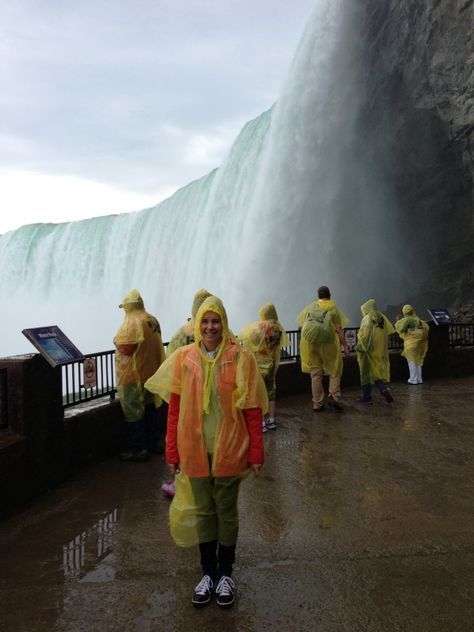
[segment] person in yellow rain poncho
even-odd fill
[[[192,317],[182,326],[177,331],[173,336],[168,345],[166,351],[168,358],[177,349],[183,346],[185,346],[194,342],[194,327],[196,315],[201,303],[212,294],[203,288],[197,291],[194,297],[191,310]],[[175,489],[174,480],[170,479],[163,482],[160,489],[165,496],[172,498],[175,494]]]
[[[246,326],[240,333],[238,337],[243,343],[255,356],[261,374],[264,380],[269,401],[269,410],[268,415],[263,421],[263,432],[278,427],[275,419],[276,407],[276,375],[280,362],[281,349],[288,344],[288,338],[286,332],[278,320],[276,309],[272,303],[268,303],[260,308],[259,313],[260,320]]]
[[[404,342],[404,348],[402,355],[407,359],[409,371],[409,376],[408,383],[414,385],[423,383],[422,374],[422,367],[428,348],[428,338],[429,328],[428,324],[417,316],[412,306],[407,304],[402,307],[403,317],[395,323],[395,329]]]
[[[231,576],[235,555],[238,527],[237,501],[240,481],[250,470],[257,477],[264,461],[262,423],[262,413],[266,412],[268,404],[265,388],[254,356],[234,340],[229,331],[226,312],[220,299],[212,296],[205,299],[196,314],[193,344],[177,349],[145,384],[146,388],[169,402],[166,448],[166,460],[175,479],[176,493],[170,507],[170,532],[178,546],[199,545],[203,577],[195,588],[192,602],[195,607],[205,606],[215,593],[218,606],[229,607],[233,604],[235,584]]]
[[[302,371],[311,375],[313,412],[322,412],[325,407],[325,394],[323,386],[323,374],[329,375],[329,396],[326,401],[328,407],[336,412],[342,412],[343,408],[340,402],[341,392],[340,384],[343,368],[343,362],[341,354],[341,345],[346,356],[350,355],[343,328],[349,321],[342,311],[338,309],[332,298],[328,286],[321,286],[318,290],[318,300],[305,307],[297,317],[297,324],[301,329],[300,353]]]
[[[370,299],[361,306],[362,319],[360,325],[357,344],[355,348],[359,367],[362,390],[362,394],[358,402],[372,405],[371,389],[374,384],[387,403],[393,402],[393,397],[386,383],[390,381],[390,367],[388,345],[389,335],[395,332],[394,327],[382,312],[378,311],[375,299]]]
[[[125,297],[119,307],[125,311],[124,321],[115,336],[117,388],[120,401],[127,427],[127,449],[119,455],[122,461],[147,461],[149,451],[158,453],[163,452],[162,439],[163,430],[160,425],[157,409],[161,404],[161,400],[145,389],[144,383],[155,372],[165,359],[165,355],[159,322],[155,317],[145,311],[144,302],[138,290],[133,289]]]
[[[176,349],[194,342],[194,323],[198,309],[204,300],[212,294],[203,288],[196,293],[193,300],[191,312],[192,316],[184,325],[179,328],[170,341],[167,347],[167,356],[170,356]]]

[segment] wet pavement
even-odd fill
[[[345,390],[346,413],[311,413],[310,396],[295,396],[279,401],[279,428],[265,435],[267,460],[260,479],[243,482],[240,499],[240,533],[235,572],[238,594],[234,609],[224,612],[213,603],[203,610],[195,610],[190,603],[193,587],[200,577],[196,550],[175,548],[167,529],[168,501],[158,490],[167,473],[162,456],[140,464],[106,461],[84,472],[0,525],[0,628],[3,632],[78,631],[127,632],[217,630],[252,632],[271,630],[355,632],[462,632],[474,630],[474,377],[415,385],[393,384],[394,403],[391,407],[378,399],[368,408],[356,403],[357,389]]]

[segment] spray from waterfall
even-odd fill
[[[258,307],[267,301],[275,303],[285,328],[295,328],[294,319],[300,308],[314,299],[316,286],[328,284],[340,306],[357,320],[359,305],[372,296],[381,304],[401,300],[400,287],[386,274],[392,263],[402,259],[397,240],[397,217],[390,190],[378,168],[378,158],[361,124],[364,103],[363,82],[363,45],[357,4],[338,0],[318,0],[298,49],[281,97],[275,107],[244,126],[221,168],[177,191],[172,197],[154,207],[139,212],[56,225],[40,224],[23,227],[0,237],[0,287],[2,310],[0,356],[33,351],[20,332],[22,328],[58,324],[84,353],[112,348],[112,338],[123,316],[117,305],[128,291],[136,286],[144,297],[146,308],[160,319],[165,340],[190,316],[192,296],[202,286],[221,296],[228,309],[230,325],[235,331],[256,318]]]

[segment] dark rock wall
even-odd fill
[[[360,132],[372,140],[374,164],[390,184],[397,208],[397,220],[407,262],[415,283],[411,287],[412,296],[406,297],[421,307],[438,306],[456,307],[474,297],[474,242],[473,238],[474,138],[474,0],[359,0],[365,36],[364,84],[367,88],[360,123]]]

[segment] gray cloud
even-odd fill
[[[299,0],[291,5],[285,0],[118,0],[90,0],[55,2],[48,0],[4,0],[0,7],[0,138],[2,142],[0,169],[27,169],[47,173],[71,174],[125,187],[136,192],[149,192],[165,186],[180,186],[218,165],[227,143],[244,123],[269,107],[276,98],[300,36],[315,0]]]

